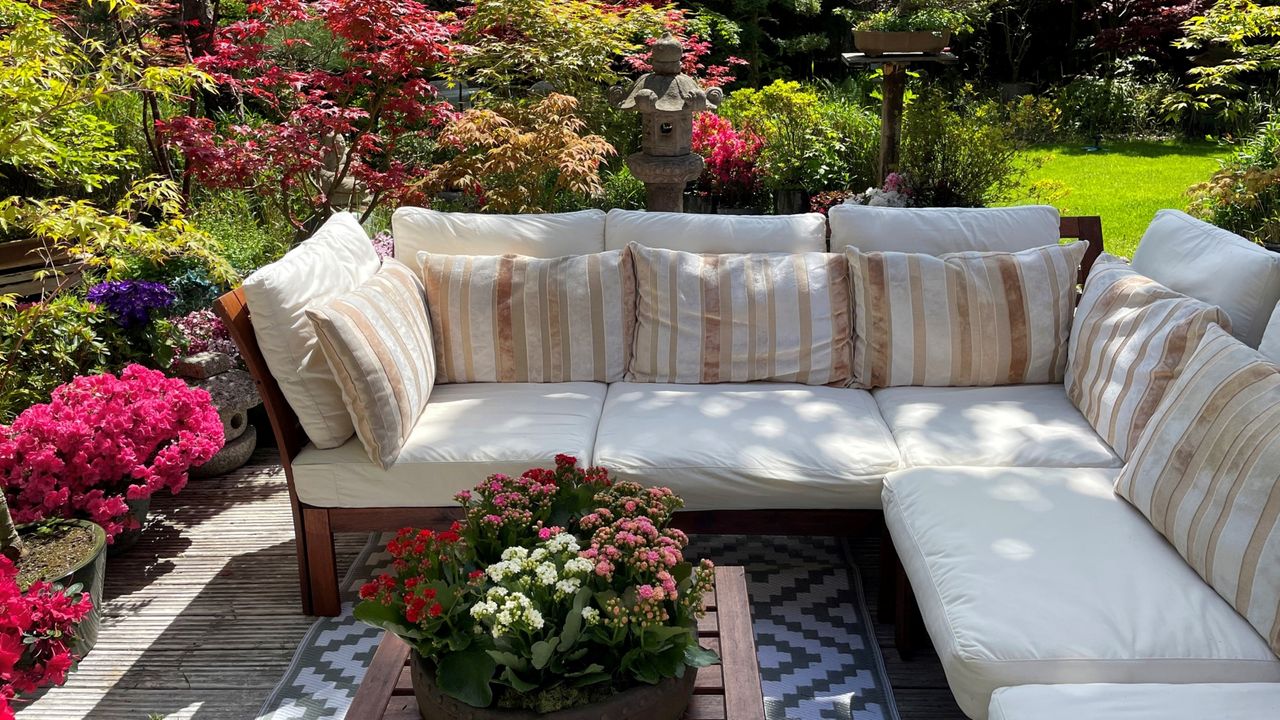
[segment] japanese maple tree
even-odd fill
[[[451,41],[456,27],[418,0],[260,0],[248,6],[249,18],[215,29],[208,54],[193,59],[235,103],[234,110],[215,119],[193,114],[158,122],[163,137],[184,153],[185,174],[208,187],[249,189],[263,196],[299,229],[335,210],[335,199],[358,193],[366,214],[382,202],[410,202],[418,182],[430,174],[432,165],[420,147],[451,114],[450,106],[438,99],[430,82],[453,57]]]

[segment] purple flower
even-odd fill
[[[157,282],[130,280],[119,280],[100,283],[92,287],[87,294],[87,299],[104,307],[114,316],[121,327],[128,328],[137,325],[144,325],[150,322],[152,311],[170,307],[175,301],[175,295],[165,284]]]
[[[394,257],[394,245],[391,232],[383,231],[378,233],[371,239],[375,252],[381,260]]]

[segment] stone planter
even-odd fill
[[[877,31],[853,31],[854,43],[858,50],[869,56],[880,56],[892,53],[920,53],[934,56],[944,51],[950,42],[951,30],[941,31],[913,31],[899,32]]]
[[[100,626],[106,554],[106,534],[102,527],[88,520],[73,519],[60,521],[58,524],[88,528],[94,535],[93,545],[82,557],[76,559],[69,570],[56,577],[42,578],[51,583],[67,587],[78,584],[90,595],[93,607],[77,627],[76,640],[72,648],[73,653],[82,656],[90,651],[96,642]],[[19,526],[18,531],[25,542],[39,542],[32,537],[44,523],[32,523]]]
[[[774,213],[778,215],[796,214],[809,212],[809,205],[810,197],[809,193],[802,189],[775,190],[773,199],[774,205]]]
[[[112,544],[108,548],[107,557],[115,557],[123,554],[136,545],[146,527],[151,501],[150,497],[139,500],[126,500],[129,511],[126,517],[126,529],[119,533]]]
[[[220,476],[245,464],[257,446],[257,430],[248,420],[248,411],[262,403],[255,383],[248,373],[235,367],[235,362],[230,356],[215,352],[206,352],[180,359],[174,366],[175,372],[193,387],[206,389],[219,413],[224,432],[224,446],[215,456],[202,465],[191,468],[189,473],[192,478],[203,478]]]
[[[411,665],[411,678],[419,711],[423,720],[439,720],[445,718],[452,720],[681,720],[692,696],[696,671],[688,667],[683,677],[664,680],[656,685],[643,685],[623,691],[601,702],[538,715],[532,711],[491,708],[475,708],[441,692],[435,682],[435,667],[415,651]]]

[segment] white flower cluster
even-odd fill
[[[476,619],[490,625],[492,634],[495,638],[508,634],[513,630],[535,631],[543,627],[544,619],[528,597],[522,593],[509,591],[502,587],[494,587],[489,590],[484,601],[479,602],[472,606],[471,615]]]
[[[496,585],[487,592],[485,599],[475,604],[470,611],[473,617],[489,626],[496,638],[513,630],[536,630],[542,627],[544,619],[537,605],[537,598],[549,596],[559,602],[576,594],[595,567],[591,561],[578,557],[579,544],[571,534],[563,533],[551,537],[532,550],[521,547],[506,548],[502,553],[500,561],[492,564],[485,571],[488,579]],[[584,610],[583,616],[589,623],[598,612],[590,609],[591,614]]]

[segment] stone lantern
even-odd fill
[[[694,78],[681,73],[683,47],[669,32],[652,45],[651,62],[653,71],[640,77],[629,90],[619,86],[610,89],[610,101],[620,109],[640,113],[642,121],[641,150],[627,157],[627,164],[633,175],[645,184],[647,193],[647,209],[651,211],[683,212],[683,187],[702,172],[704,158],[692,152],[692,113],[714,110],[724,96],[719,88],[703,89]]]

